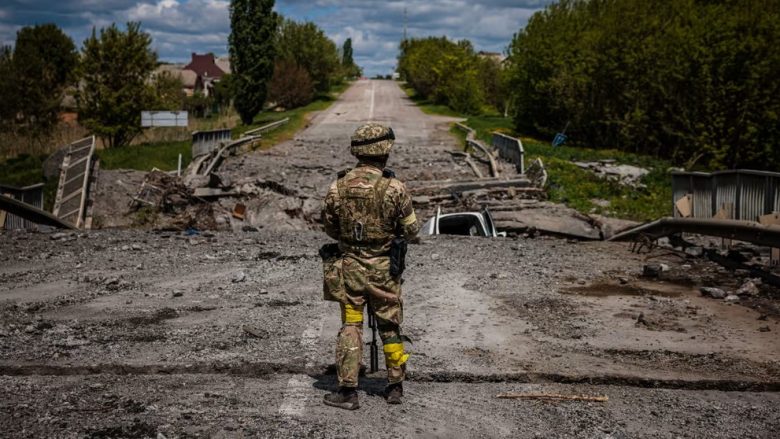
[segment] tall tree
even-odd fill
[[[346,67],[351,67],[354,63],[353,56],[352,39],[348,37],[343,44],[342,51],[342,64]]]
[[[105,146],[112,148],[129,144],[141,131],[140,123],[141,111],[150,109],[156,102],[152,88],[146,83],[157,63],[157,54],[150,49],[151,37],[140,29],[140,23],[130,21],[124,33],[114,24],[107,28],[101,29],[98,36],[94,28],[90,37],[85,40],[83,46],[82,61],[79,69],[83,79],[83,85],[76,95],[80,122],[102,139]]]
[[[323,93],[328,91],[331,85],[339,80],[338,76],[340,63],[336,44],[325,35],[324,31],[312,22],[299,23],[291,20],[284,20],[279,27],[277,38],[277,45],[279,52],[279,59],[283,59],[293,61],[308,72],[314,84],[316,91]]]
[[[13,114],[15,122],[20,123],[24,130],[35,137],[49,133],[57,121],[57,115],[65,88],[74,80],[74,70],[78,62],[78,57],[74,43],[60,28],[53,24],[22,27],[18,32],[12,56],[7,50],[3,57],[4,69],[10,69],[11,78],[2,78],[12,90],[10,96],[18,97],[4,103]]]
[[[266,99],[268,83],[273,75],[276,51],[275,44],[275,34],[278,22],[277,14],[273,12],[274,0],[231,0],[230,7],[231,30],[229,42],[234,91],[234,105],[244,124],[250,124],[254,118],[262,109]]]

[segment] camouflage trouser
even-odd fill
[[[389,275],[389,257],[378,257],[367,259],[346,256],[340,260],[344,295],[336,294],[341,307],[342,327],[338,336],[336,355],[339,385],[346,387],[357,387],[359,371],[363,348],[363,317],[366,301],[373,310],[382,342],[389,383],[395,383],[403,381],[405,377],[405,364],[409,356],[405,353],[400,331],[400,325],[403,320],[400,282]]]

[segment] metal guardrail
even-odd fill
[[[492,139],[492,146],[498,150],[500,157],[516,165],[518,173],[523,174],[525,173],[524,159],[524,149],[522,143],[519,139],[496,132],[494,132]]]
[[[44,184],[40,183],[33,185],[19,188],[5,185],[0,185],[0,195],[5,195],[9,197],[22,202],[38,209],[43,209],[44,199],[43,188]],[[35,229],[37,224],[14,214],[0,211],[0,229],[4,228],[8,230]]]
[[[276,128],[289,122],[289,117],[273,122],[263,126],[247,131],[243,133],[243,136],[248,136],[257,135],[262,133]]]
[[[196,157],[203,154],[207,154],[216,149],[223,143],[229,143],[231,140],[231,129],[216,129],[218,130],[196,131],[192,133],[192,157]]]
[[[765,215],[780,211],[780,173],[760,171],[742,170],[709,173],[689,172],[673,172],[672,177],[673,204],[687,195],[691,196],[692,218],[713,218],[720,212],[723,219],[757,221],[759,216]],[[677,208],[673,207],[673,214],[676,218],[681,216]]]

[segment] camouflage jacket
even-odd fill
[[[413,238],[418,232],[420,227],[413,209],[410,196],[402,182],[394,178],[383,177],[383,171],[371,165],[360,164],[332,183],[326,196],[322,214],[325,232],[331,237],[338,240],[341,250],[346,254],[362,258],[368,258],[387,255],[393,238],[398,237]],[[373,196],[384,193],[381,200],[374,201]]]

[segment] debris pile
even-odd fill
[[[602,160],[594,162],[573,162],[576,166],[594,173],[601,178],[611,181],[615,181],[623,185],[630,186],[636,188],[644,188],[645,186],[640,183],[641,179],[651,171],[636,166],[621,164],[616,164],[616,160]]]

